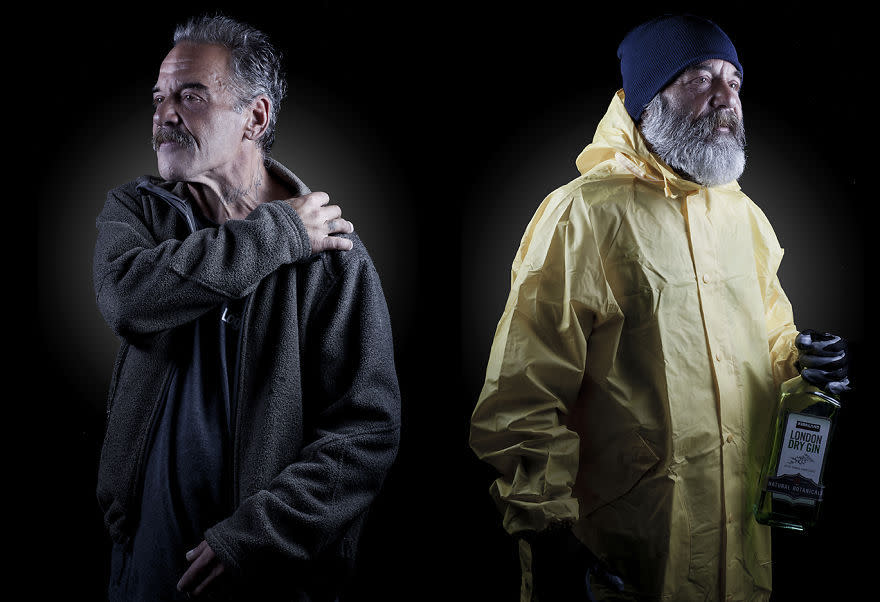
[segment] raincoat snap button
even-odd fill
[[[709,283],[710,281],[710,276],[707,274],[703,274],[702,279],[703,282],[705,283]]]
[[[734,438],[732,434],[728,434],[726,438],[727,443],[733,443],[734,439]]]

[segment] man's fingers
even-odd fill
[[[351,240],[342,237],[334,236],[325,237],[321,243],[322,247],[320,250],[352,250],[353,244]]]
[[[799,350],[803,352],[808,352],[814,355],[828,355],[832,356],[841,352],[845,352],[847,348],[847,341],[839,336],[828,333],[821,333],[811,330],[805,330],[798,334],[795,340],[796,345]]]
[[[847,356],[843,353],[833,356],[823,356],[807,354],[799,356],[798,361],[803,368],[815,368],[827,371],[839,369],[848,365]]]
[[[336,233],[350,233],[354,231],[354,227],[351,222],[342,218],[342,208],[336,205],[329,205],[322,208],[322,215],[325,219],[324,223],[327,227],[327,231],[331,234]]]
[[[214,553],[204,540],[197,547],[186,554],[186,560],[192,562],[179,581],[177,586],[180,591],[188,591],[199,584],[203,579],[203,574],[211,570],[211,565],[215,559]]]
[[[209,573],[193,591],[193,595],[198,596],[215,580],[224,572],[224,565],[215,561],[213,567]]]
[[[208,546],[207,542],[203,540],[197,547],[191,550],[186,553],[186,557],[187,561],[191,562],[203,552]]]
[[[203,555],[199,555],[194,557],[190,565],[186,570],[178,582],[177,587],[179,591],[190,591],[200,580],[200,574],[208,560],[203,557]]]
[[[298,212],[302,212],[312,210],[318,210],[329,203],[330,199],[329,195],[324,192],[319,191],[306,194],[299,197],[295,197],[284,200]]]
[[[299,212],[313,212],[317,215],[322,215],[330,201],[329,195],[323,192],[313,192],[298,198],[302,199],[302,204],[299,208],[295,207]]]
[[[333,220],[342,217],[342,210],[340,206],[336,205],[327,205],[322,208],[321,213],[322,217],[327,221]]]
[[[308,203],[316,204],[318,206],[323,206],[328,204],[330,200],[330,196],[325,192],[320,191],[316,191],[307,194],[302,197]]]
[[[327,250],[350,250],[353,246],[352,241],[332,235],[337,234],[349,234],[354,232],[354,225],[349,221],[342,218],[342,208],[338,205],[330,204],[330,196],[326,193],[318,191],[285,201],[296,210],[308,233],[312,249],[315,253]]]
[[[332,219],[326,222],[327,230],[328,234],[341,233],[352,233],[354,230],[353,224],[342,218]]]

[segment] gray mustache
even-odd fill
[[[187,133],[181,130],[162,127],[155,132],[152,137],[152,147],[154,151],[158,151],[160,145],[165,142],[171,142],[179,144],[186,148],[195,148],[195,141],[193,137]]]
[[[704,137],[710,137],[718,126],[728,127],[731,129],[732,134],[741,144],[745,144],[745,134],[742,122],[733,110],[723,109],[714,112],[704,116],[696,121],[692,126]]]
[[[740,121],[735,112],[731,110],[720,110],[710,115],[709,122],[714,122],[712,125],[728,127],[737,127]]]

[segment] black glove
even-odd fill
[[[847,347],[846,340],[838,336],[828,333],[822,333],[812,330],[804,330],[796,338],[795,343],[799,351],[797,366],[801,373],[801,377],[806,381],[833,394],[837,394],[849,390]]]
[[[591,578],[597,578],[618,591],[623,591],[623,581],[616,575],[585,546],[581,543],[568,527],[555,527],[544,531],[529,534],[524,536],[531,546],[532,552],[532,564],[533,588],[538,602],[562,602],[595,601],[590,586]]]

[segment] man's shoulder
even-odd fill
[[[550,193],[547,198],[550,204],[559,207],[565,207],[566,212],[571,210],[589,212],[599,211],[625,205],[631,200],[636,192],[636,184],[639,179],[630,174],[613,173],[601,174],[590,172],[574,179]]]
[[[308,281],[313,280],[323,286],[328,285],[339,278],[354,277],[365,272],[375,272],[373,261],[365,245],[356,233],[335,235],[352,241],[352,248],[348,250],[329,250],[316,253],[305,259],[286,266],[287,268],[296,270],[299,274],[298,278],[304,279]]]
[[[292,264],[285,265],[280,269],[294,271],[300,287],[320,299],[334,290],[348,290],[349,294],[357,290],[364,294],[373,294],[367,291],[381,291],[380,279],[372,259],[365,245],[356,233],[340,235],[352,241],[353,245],[350,250],[332,250],[315,253],[308,258]]]

